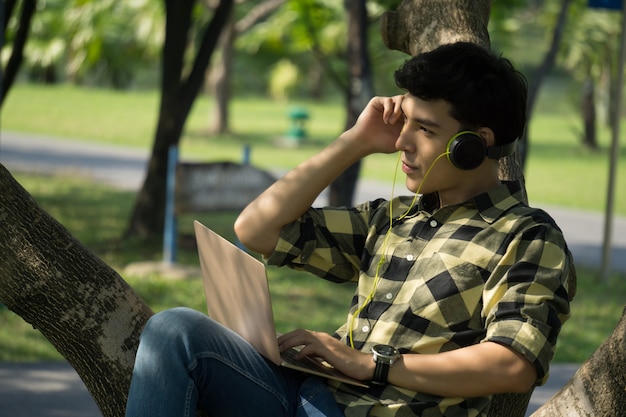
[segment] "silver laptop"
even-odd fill
[[[327,363],[313,358],[306,357],[302,360],[296,360],[294,356],[298,349],[281,353],[278,346],[268,283],[264,264],[203,225],[196,220],[194,226],[209,316],[242,336],[262,355],[275,364],[363,387],[368,387],[363,382],[346,376]]]

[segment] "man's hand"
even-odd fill
[[[370,354],[364,353],[353,349],[326,333],[310,331],[311,330],[298,329],[282,335],[278,339],[279,347],[281,352],[296,346],[303,346],[297,357],[301,358],[305,356],[316,358],[320,358],[327,362],[340,371],[349,376],[358,380],[370,380],[373,376],[375,365]]]
[[[376,97],[372,98],[357,120],[354,126],[345,133],[347,133],[370,147],[369,153],[392,153],[397,150],[395,144],[402,130],[404,123],[404,115],[401,108],[404,95],[389,97]]]

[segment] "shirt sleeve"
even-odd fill
[[[569,316],[570,311],[567,290],[570,263],[569,254],[561,232],[556,227],[544,223],[531,226],[518,233],[514,234],[499,265],[486,283],[483,298],[484,317],[486,317],[486,340],[506,345],[525,356],[536,367],[538,375],[537,384],[542,385],[547,379],[550,361],[553,357],[557,338],[563,323]]]
[[[336,282],[356,281],[358,278],[360,262],[367,235],[367,221],[369,209],[369,203],[353,208],[311,208],[300,218],[285,227],[272,254],[266,259],[269,265],[286,266],[300,270],[304,270],[331,281]]]

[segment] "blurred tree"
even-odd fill
[[[9,57],[5,65],[2,59],[3,68],[1,72],[0,87],[0,109],[16,77],[23,60],[23,51],[28,37],[32,19],[36,8],[36,0],[23,0],[22,7],[19,16],[13,17],[17,4],[17,0],[6,0],[3,4],[2,17],[3,15],[2,38],[3,42],[0,45],[0,51],[4,51],[7,43],[11,45],[5,49],[9,52]]]
[[[369,19],[366,0],[345,0],[344,5],[348,19],[347,42],[348,86],[344,89],[346,96],[346,116],[345,129],[352,127],[360,114],[374,94],[374,86],[372,68],[368,47],[368,23]],[[332,182],[329,188],[329,204],[335,206],[352,206],[361,163],[360,161],[351,166]]]
[[[321,75],[332,82],[334,87],[346,99],[346,127],[351,126],[374,93],[374,84],[371,61],[369,55],[368,31],[371,23],[365,0],[348,0],[343,2],[343,8],[337,2],[316,0],[291,1],[277,13],[272,16],[272,22],[258,28],[261,36],[250,36],[242,41],[247,48],[258,48],[261,42],[281,46],[282,54],[290,56],[305,54],[309,59],[305,61],[311,70],[312,78],[318,83],[312,84],[314,95],[319,96]],[[359,162],[345,172],[330,185],[329,201],[331,205],[351,205],[360,167]],[[312,63],[309,55],[315,57]],[[302,65],[302,60],[295,60]]]
[[[619,39],[621,34],[621,25],[618,13],[588,8],[586,2],[578,1],[572,9],[573,16],[572,22],[566,29],[562,50],[565,68],[571,71],[575,78],[582,82],[581,101],[581,115],[584,127],[582,137],[582,144],[591,149],[598,149],[596,133],[596,106],[605,122],[610,126],[615,116],[615,104],[617,72],[619,67],[618,56],[619,43],[609,41]]]
[[[532,72],[530,77],[528,77],[528,88],[527,117],[530,122],[540,89],[545,79],[553,68],[556,61],[558,51],[562,41],[570,8],[574,0],[558,0],[558,2],[552,2],[548,1],[543,3],[547,10],[553,10],[557,12],[550,15],[554,16],[554,22],[552,31],[547,32],[551,37],[548,49],[543,57],[542,61]],[[518,144],[517,151],[520,155],[520,162],[523,171],[527,157],[530,144],[528,129],[527,129]]]
[[[203,22],[204,15],[200,6],[194,1],[165,0],[166,23],[162,62],[161,98],[158,121],[152,150],[145,179],[137,197],[125,236],[161,236],[164,228],[165,194],[168,154],[171,145],[177,145],[193,103],[204,83],[204,78],[213,52],[216,46],[221,32],[228,18],[234,0],[220,0],[213,11],[211,19],[207,22]],[[194,24],[204,27],[204,32],[196,39],[191,40],[188,38],[196,32],[192,30]],[[193,10],[200,10],[196,15]]]
[[[220,47],[221,59],[216,60],[210,71],[209,78],[210,90],[215,96],[216,105],[213,112],[212,132],[221,134],[230,132],[228,107],[231,96],[231,78],[233,74],[233,62],[235,54],[234,44],[237,37],[249,30],[285,3],[286,0],[266,0],[245,11],[243,16],[236,20],[233,16],[237,11],[244,10],[242,6],[247,3],[239,1],[230,16],[220,38]]]

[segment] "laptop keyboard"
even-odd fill
[[[293,348],[285,351],[281,352],[281,356],[284,361],[288,363],[302,367],[308,369],[316,371],[322,371],[330,369],[335,369],[330,365],[325,362],[311,358],[307,356],[301,359],[297,359],[295,356],[299,353],[298,349]]]

